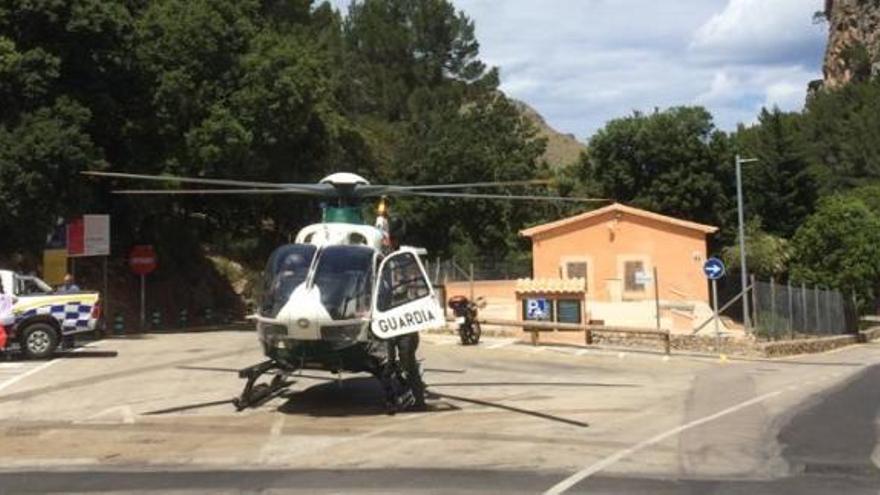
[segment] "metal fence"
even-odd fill
[[[520,278],[530,278],[532,274],[532,265],[531,260],[520,260],[516,261],[485,259],[480,259],[471,263],[452,259],[447,260],[426,260],[426,270],[434,284],[441,284],[447,282],[461,282],[473,280],[514,280]]]
[[[753,290],[749,296],[753,305],[755,332],[758,337],[773,340],[793,339],[800,335],[837,335],[855,331],[854,305],[840,291],[817,288],[809,288],[805,285],[778,284],[771,282],[754,282]]]

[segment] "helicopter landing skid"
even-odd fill
[[[269,360],[258,364],[239,370],[239,377],[247,380],[244,388],[240,396],[232,401],[238,411],[253,407],[259,406],[294,383],[284,379],[288,371],[279,366],[276,361]],[[263,374],[275,372],[272,380],[268,383],[264,383],[256,384],[256,382]]]

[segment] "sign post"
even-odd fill
[[[657,276],[657,268],[653,267],[653,274],[644,270],[635,272],[634,276],[636,284],[644,286],[653,283],[654,286],[656,327],[659,331],[661,327],[660,307],[659,300],[659,292]]]
[[[716,336],[716,348],[720,353],[721,345],[718,308],[717,285],[717,280],[723,277],[726,271],[723,263],[720,259],[712,257],[708,259],[703,266],[703,270],[707,278],[711,281],[713,304],[714,323]]]
[[[146,276],[155,270],[157,266],[157,259],[155,251],[152,245],[135,245],[131,250],[129,254],[129,266],[132,272],[140,277],[140,319],[141,329],[145,328],[146,322],[146,309],[145,280]]]
[[[146,299],[145,294],[145,274],[141,274],[140,277],[140,326],[142,330],[145,328],[145,303]]]
[[[659,289],[659,282],[657,270],[656,265],[653,269],[653,275],[655,298],[655,302],[656,320],[657,330],[661,330],[661,317],[660,312]]]

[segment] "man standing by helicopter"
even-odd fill
[[[401,373],[403,377],[405,391],[401,394],[397,394],[392,400],[396,409],[404,409],[421,410],[425,408],[425,385],[422,379],[420,365],[417,358],[417,351],[419,344],[419,332],[414,332],[386,339],[387,351],[386,369],[383,373],[387,388],[394,379],[394,375]],[[390,223],[387,215],[388,211],[385,198],[382,198],[377,209],[376,228],[383,233],[383,245],[386,253],[393,251],[394,245],[390,230]],[[410,274],[403,277],[412,278],[419,274]],[[408,268],[418,270],[417,265],[412,265]]]

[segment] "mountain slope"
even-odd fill
[[[550,126],[538,112],[527,104],[517,100],[513,100],[525,117],[535,124],[538,130],[540,136],[547,139],[547,148],[543,157],[553,168],[557,168],[572,164],[576,162],[582,152],[586,151],[587,148],[585,144],[577,140],[574,135],[561,133]]]

